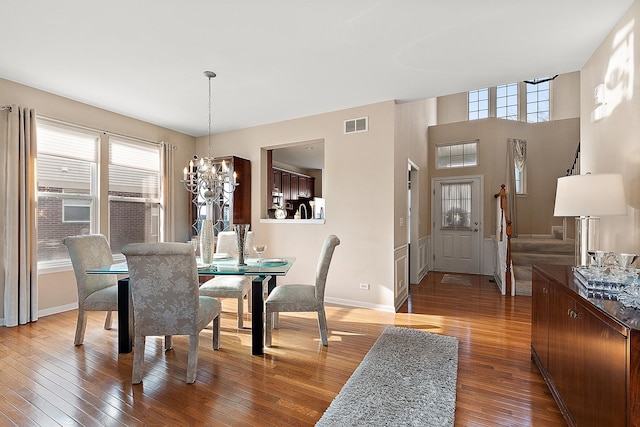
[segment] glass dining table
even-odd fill
[[[276,277],[286,275],[295,261],[295,257],[263,259],[259,264],[257,259],[251,258],[245,259],[247,266],[237,266],[237,259],[214,260],[211,265],[201,266],[199,261],[198,272],[199,276],[230,275],[242,275],[253,276],[252,285],[252,355],[264,355],[264,298],[263,291],[265,282],[267,284],[269,293],[276,287]],[[123,277],[118,280],[118,353],[131,353],[133,346],[133,313],[131,299],[131,291],[128,277]],[[113,274],[121,276],[128,276],[128,267],[126,261],[107,266],[85,270],[87,274]]]

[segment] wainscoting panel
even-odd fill
[[[408,245],[404,245],[394,250],[394,292],[395,308],[396,312],[402,304],[407,300],[408,296]]]

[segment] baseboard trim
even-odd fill
[[[379,304],[375,304],[363,303],[362,301],[348,300],[344,299],[336,298],[325,297],[325,302],[340,305],[357,308],[371,309],[379,311],[390,312],[395,313],[395,307],[391,306]]]

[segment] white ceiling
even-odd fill
[[[4,42],[0,43],[0,77],[195,136],[208,133],[207,80],[202,73],[209,69],[219,74],[213,81],[213,132],[220,132],[394,99],[404,101],[450,94],[487,86],[580,70],[633,0],[449,0],[271,0],[222,1],[218,0],[113,0],[97,2],[82,0],[0,0],[3,12],[0,19]]]

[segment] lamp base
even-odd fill
[[[575,225],[576,229],[575,236],[575,258],[576,266],[582,267],[586,267],[590,265],[591,261],[588,251],[600,250],[599,227],[600,218],[589,216],[575,217]]]

